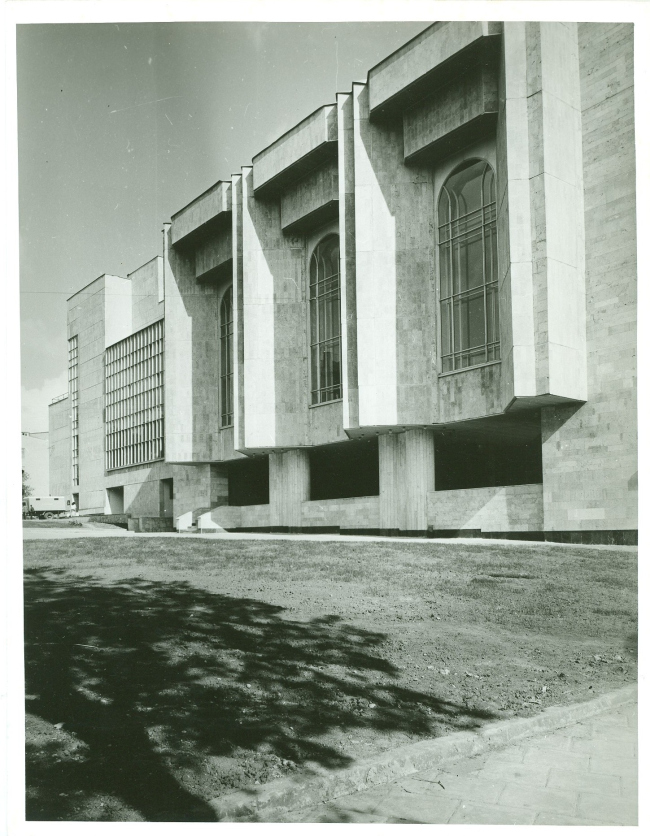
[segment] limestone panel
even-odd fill
[[[342,529],[379,529],[379,497],[370,496],[327,500],[307,501],[302,503],[302,527],[338,527]]]
[[[584,400],[587,395],[585,318],[585,257],[582,158],[582,120],[579,83],[580,74],[576,24],[544,23],[506,24],[504,30],[505,92],[505,160],[507,172],[507,236],[501,245],[502,268],[510,286],[506,294],[512,306],[512,355],[507,362],[513,367],[512,397],[549,395],[565,399]]]
[[[230,226],[226,226],[207,237],[196,245],[194,252],[195,264],[195,274],[198,280],[209,274],[224,274],[223,279],[227,278],[227,267],[232,258],[232,230]]]
[[[231,183],[220,181],[200,195],[172,217],[170,237],[170,244],[173,245],[191,238],[203,231],[223,215],[231,211]]]
[[[550,407],[542,411],[545,520],[548,530],[637,529],[638,489],[636,383],[636,258],[635,153],[633,81],[633,36],[631,24],[586,23],[578,25],[582,116],[582,151],[584,174],[586,256],[587,340],[587,403],[580,407]]]
[[[337,114],[335,105],[325,105],[315,111],[261,152],[253,157],[253,176],[254,188],[257,193],[281,191],[286,185],[304,175],[327,159],[336,158],[337,126],[336,122]]]
[[[530,165],[528,143],[528,105],[525,67],[527,61],[525,24],[504,22],[503,45],[500,86],[500,110],[497,131],[497,200],[498,204],[497,231],[499,254],[499,283],[502,363],[504,372],[502,408],[506,407],[514,397],[535,394],[535,363],[532,248],[531,244],[532,232],[530,201]]]
[[[325,403],[308,409],[308,425],[307,432],[309,446],[316,446],[331,443],[335,441],[344,441],[348,438],[343,428],[343,401]]]
[[[281,208],[281,226],[288,234],[300,234],[338,216],[338,167],[337,160],[331,160],[323,166],[310,173],[284,190],[280,198]]]
[[[163,284],[163,260],[161,256],[157,256],[129,275],[132,288],[132,333],[139,331],[164,317],[164,296],[160,289]]]
[[[355,197],[354,139],[354,102],[351,94],[337,94],[338,126],[338,182],[341,290],[341,318],[342,328],[341,343],[342,355],[343,427],[358,427],[358,390],[357,333]]]
[[[48,409],[49,478],[49,487],[48,491],[50,495],[63,495],[68,496],[72,494],[71,471],[71,427],[70,404],[69,398],[66,397],[50,405]]]
[[[404,158],[410,162],[430,162],[447,154],[459,146],[491,131],[495,123],[498,110],[498,77],[496,64],[477,64],[421,102],[405,111],[403,117],[404,145]]]
[[[104,280],[105,303],[104,316],[104,348],[122,340],[134,331],[133,317],[136,301],[133,297],[133,286],[130,278],[125,279],[120,277],[105,275]]]
[[[479,529],[485,532],[518,531],[544,531],[544,509],[542,484],[444,491],[436,491],[428,493],[428,524],[434,529]]]
[[[233,287],[233,319],[234,323],[233,344],[234,365],[233,370],[233,424],[232,443],[235,450],[245,447],[244,356],[244,332],[245,328],[244,317],[243,284],[243,227],[242,180],[241,174],[235,174],[232,180],[232,235]]]
[[[502,413],[501,400],[501,389],[502,369],[499,363],[439,377],[438,385],[439,411],[439,423],[448,423]]]
[[[244,506],[222,506],[214,510],[211,515],[212,519],[221,526],[226,529],[247,528],[267,528],[271,525],[269,513],[269,505]]]
[[[307,411],[309,400],[308,359],[308,320],[305,242],[303,238],[284,235],[281,228],[279,201],[260,201],[250,193],[250,169],[243,172],[243,300],[245,329],[244,352],[245,444],[247,448],[305,445],[308,424]]]
[[[104,437],[103,414],[103,356],[105,341],[106,279],[103,275],[70,299],[68,311],[68,337],[77,335],[78,345],[79,465],[79,487],[73,486],[73,492],[79,493],[79,506],[81,511],[104,512]]]
[[[402,159],[403,142],[401,128],[372,124],[368,118],[368,91],[365,85],[354,85],[355,201],[357,334],[359,401],[359,423],[363,426],[389,425],[431,422],[434,414],[435,368],[435,299],[433,285],[434,232],[432,172],[404,167]]]
[[[409,531],[424,531],[427,527],[427,494],[435,488],[435,463],[434,436],[430,430],[414,429],[398,433],[387,433],[379,436],[379,459],[380,487],[379,508],[381,529]]]
[[[274,235],[279,244],[279,208],[274,204],[269,205],[254,201],[252,185],[253,168],[243,168],[241,180],[242,196],[242,310],[245,333],[243,344],[243,384],[245,409],[243,419],[243,446],[250,448],[274,446],[276,441],[276,423],[274,301],[273,251],[267,240]]]
[[[269,472],[270,526],[277,526],[300,527],[302,503],[309,499],[309,457],[306,450],[295,449],[282,452],[274,452],[269,455]]]
[[[423,87],[435,85],[445,68],[453,58],[466,54],[474,47],[481,47],[480,41],[500,35],[502,24],[495,22],[463,21],[443,22],[433,24],[370,70],[368,74],[370,112],[383,112],[392,105],[421,94]]]
[[[197,283],[194,276],[193,259],[169,246],[169,229],[167,228],[164,257],[165,283],[165,455],[166,461],[185,462],[211,461],[214,457],[219,420],[218,407],[218,289],[209,284]]]

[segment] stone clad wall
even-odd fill
[[[632,24],[586,23],[579,25],[585,202],[587,324],[587,403],[580,407],[545,408],[542,413],[545,521],[547,530],[637,529],[636,288],[635,152]]]
[[[495,487],[447,491],[433,491],[428,493],[428,525],[435,529],[479,529],[486,532],[505,531],[544,531],[543,485],[522,485],[520,486]]]
[[[336,527],[354,529],[379,529],[379,496],[368,496],[314,501],[307,501],[302,503],[302,527]]]
[[[69,496],[72,492],[71,477],[71,428],[70,403],[69,398],[65,398],[49,406],[49,494],[54,496],[59,495]]]
[[[73,492],[79,492],[80,511],[103,513],[105,500],[104,481],[104,435],[103,410],[105,327],[106,320],[105,301],[105,277],[102,276],[74,296],[69,302],[68,317],[68,337],[78,336],[79,457],[79,488],[73,487]]]

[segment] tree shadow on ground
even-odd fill
[[[30,696],[29,711],[51,724],[60,724],[81,743],[79,757],[58,762],[28,749],[27,783],[31,788],[27,814],[29,820],[73,819],[71,794],[113,796],[148,821],[211,821],[217,817],[204,792],[193,792],[178,781],[178,770],[198,768],[205,758],[261,758],[260,754],[298,766],[344,767],[351,759],[317,738],[329,731],[371,728],[380,733],[401,732],[424,738],[447,728],[473,728],[491,716],[398,685],[399,671],[378,653],[385,636],[349,625],[334,615],[294,622],[283,608],[256,600],[210,593],[181,582],[153,582],[136,578],[109,584],[57,570],[34,570],[26,572],[25,600],[26,690]],[[216,786],[211,796],[229,789]]]

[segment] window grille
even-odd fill
[[[68,340],[68,385],[71,411],[70,415],[71,421],[72,474],[72,486],[79,486],[79,416],[78,393],[78,338],[76,335]]]
[[[438,204],[441,328],[441,371],[448,372],[500,359],[498,295],[496,209],[495,180],[493,170],[487,162],[474,160],[466,163],[449,177],[442,189]]]
[[[339,256],[339,237],[333,234],[320,242],[313,253],[310,264],[310,328],[311,360],[311,397],[313,405],[335,400],[342,398],[341,375],[340,275]]]
[[[221,427],[230,427],[233,423],[233,304],[232,285],[225,292],[220,305],[220,321],[219,325],[220,347],[220,399]]]
[[[105,351],[105,431],[106,469],[111,470],[162,459],[164,455],[163,380],[163,358],[164,320],[160,320],[110,347]]]

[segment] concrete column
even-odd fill
[[[415,429],[405,432],[405,477],[406,485],[405,522],[404,528],[408,531],[426,531],[428,522],[427,513],[428,492],[435,490],[435,464],[434,437],[432,431],[423,429]]]
[[[414,429],[403,432],[384,434],[379,437],[380,491],[380,528],[387,531],[398,532],[426,532],[428,523],[427,514],[428,493],[435,489],[435,472],[434,435],[429,429]]]
[[[401,482],[401,478],[404,471],[404,433],[388,433],[380,435],[378,439],[379,451],[380,509],[380,529],[387,533],[397,533],[403,526],[403,507],[405,499],[404,486]]]
[[[213,508],[228,504],[229,495],[228,488],[228,474],[227,467],[223,465],[209,465],[210,469],[209,473],[210,479],[210,507]]]
[[[270,522],[272,527],[282,526],[291,529],[299,529],[302,524],[302,502],[309,500],[309,463],[308,450],[296,449],[280,453],[271,453],[269,459]]]

